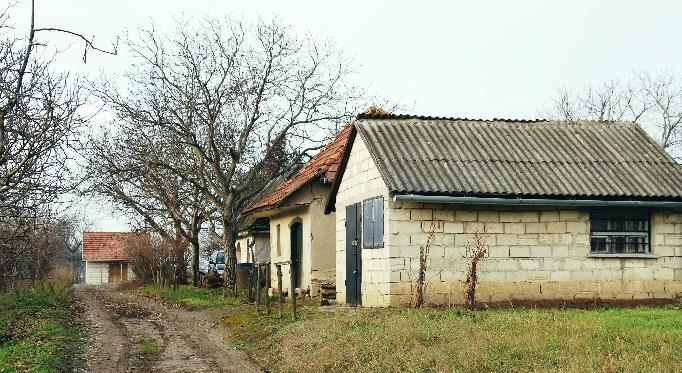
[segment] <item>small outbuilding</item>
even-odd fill
[[[269,218],[258,218],[256,219],[247,219],[242,225],[239,230],[236,243],[237,263],[243,263],[266,262],[270,260],[270,241]]]
[[[119,283],[133,278],[133,273],[128,264],[128,258],[125,248],[125,244],[127,240],[137,235],[137,233],[127,232],[83,232],[83,259],[85,263],[85,284],[94,284]]]
[[[517,300],[625,299],[682,298],[682,172],[679,164],[635,123],[605,122],[565,122],[534,120],[477,120],[412,116],[360,114],[353,124],[325,212],[336,214],[336,280],[338,301],[353,305],[382,306],[411,304],[415,296],[416,282],[421,268],[420,248],[429,248],[426,263],[426,302],[433,304],[461,304],[469,261],[467,254],[477,237],[484,237],[489,252],[479,263],[477,297],[482,302],[505,302]]]
[[[283,288],[288,289],[297,289],[312,296],[318,295],[321,285],[328,288],[335,283],[336,274],[335,267],[336,257],[335,253],[336,225],[334,215],[325,215],[324,210],[334,181],[337,175],[340,159],[349,137],[351,126],[347,125],[337,134],[333,140],[292,176],[271,193],[253,203],[243,214],[255,218],[269,218],[270,251],[272,287],[277,287],[276,264],[280,263],[283,273]],[[293,266],[296,270],[293,285],[290,279],[290,270]]]

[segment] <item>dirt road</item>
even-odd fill
[[[230,345],[228,336],[219,325],[219,314],[204,310],[192,311],[168,307],[150,299],[125,292],[119,292],[110,286],[78,286],[75,291],[85,310],[85,320],[90,330],[90,337],[85,352],[86,363],[85,370],[89,372],[259,372],[258,368],[250,362],[243,353]]]

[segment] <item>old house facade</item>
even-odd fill
[[[236,243],[237,259],[237,263],[251,263],[266,262],[270,260],[270,242],[269,219],[265,218],[259,218],[257,219],[248,219],[243,225],[239,231]]]
[[[125,244],[127,240],[137,235],[137,233],[125,232],[83,232],[83,260],[85,263],[85,284],[94,284],[119,283],[133,278],[133,273],[131,269],[128,265],[128,257],[125,251]]]
[[[426,276],[428,304],[461,304],[469,260],[465,257],[477,232],[484,235],[489,253],[479,264],[478,299],[487,303],[515,300],[681,298],[682,294],[682,175],[679,165],[635,123],[518,121],[500,120],[487,121],[387,115],[361,115],[355,122],[326,211],[336,211],[336,276],[338,301],[369,306],[405,305],[412,302],[419,268],[419,253],[432,233]]]
[[[335,215],[327,215],[324,210],[331,191],[331,186],[336,177],[340,159],[347,142],[351,127],[346,125],[334,139],[290,178],[283,183],[273,192],[252,204],[243,214],[256,218],[269,218],[270,256],[273,289],[277,287],[276,265],[280,263],[283,273],[283,288],[288,289],[297,289],[316,297],[321,284],[334,284],[336,276],[335,267]],[[289,277],[292,266],[296,269],[293,284]]]

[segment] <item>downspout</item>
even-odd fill
[[[407,194],[393,196],[395,201],[408,201],[426,203],[453,204],[468,205],[493,205],[516,206],[556,206],[579,207],[629,207],[652,208],[665,208],[682,209],[682,202],[674,201],[650,201],[632,200],[620,201],[598,200],[572,200],[550,199],[522,198],[502,198],[496,197],[438,196]]]

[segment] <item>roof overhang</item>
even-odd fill
[[[488,197],[456,196],[432,195],[404,194],[394,195],[394,201],[408,201],[426,203],[451,204],[464,205],[492,205],[515,206],[553,206],[576,207],[628,207],[651,208],[682,209],[682,202],[676,201],[622,200],[602,200],[580,199],[557,199],[535,198],[510,198]]]
[[[126,262],[130,259],[115,258],[109,259],[99,259],[101,258],[95,259],[87,259],[83,258],[83,261],[90,262]]]

